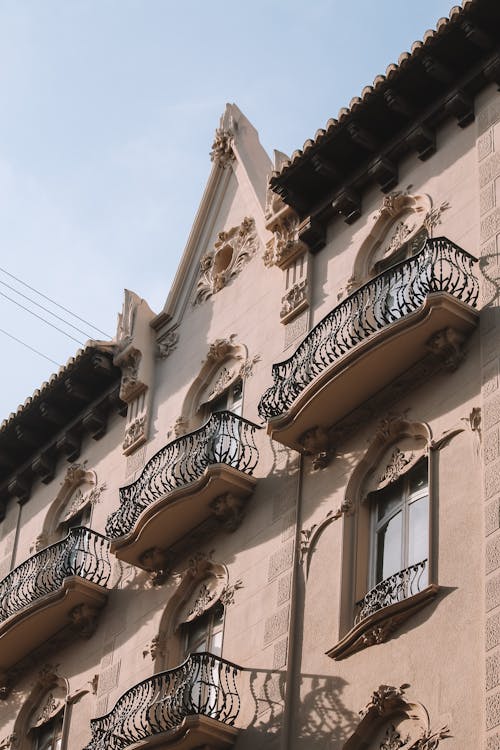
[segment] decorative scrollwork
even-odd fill
[[[240,707],[240,698],[237,685],[239,667],[209,653],[197,653],[189,656],[187,660],[177,668],[147,678],[124,693],[109,713],[91,721],[92,739],[83,750],[121,750],[145,739],[178,727],[184,718],[191,715],[206,716],[231,726],[235,723]]]
[[[398,602],[405,600],[421,591],[427,584],[427,559],[408,567],[383,580],[368,592],[356,605],[358,609],[355,619],[355,624],[360,622],[375,612]]]
[[[217,239],[212,250],[204,255],[200,261],[200,274],[193,303],[195,305],[205,301],[225,287],[231,278],[237,275],[254,254],[258,245],[258,240],[255,227],[255,222],[253,218],[245,217],[240,225],[229,230],[219,232]]]
[[[273,365],[272,374],[274,383],[264,394],[259,403],[259,414],[266,420],[285,413],[304,389],[318,376],[337,360],[360,343],[387,326],[419,309],[431,293],[444,292],[473,307],[477,304],[479,288],[473,271],[477,260],[446,238],[428,239],[418,254],[391,267],[362,286],[346,298],[313,328],[289,359]]]
[[[106,534],[112,538],[122,536],[130,531],[144,509],[176,488],[182,487],[200,478],[207,467],[219,463],[224,464],[251,475],[257,464],[259,454],[254,439],[255,431],[260,428],[256,425],[228,411],[215,412],[202,427],[169,443],[151,458],[144,468],[142,474],[135,482],[120,489],[120,508],[108,517],[106,525]]]
[[[102,586],[107,586],[111,571],[109,556],[109,542],[105,537],[85,527],[76,527],[71,529],[66,538],[36,553],[10,572],[0,583],[0,623],[15,613],[31,605],[45,595],[59,590],[65,578],[74,575]]]

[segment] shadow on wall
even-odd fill
[[[297,750],[339,750],[356,729],[360,720],[360,716],[345,706],[342,696],[346,681],[339,677],[307,674],[302,674],[300,689],[301,699],[295,717],[290,746]],[[241,678],[249,681],[242,692],[243,696],[250,694],[253,699],[252,703],[253,715],[247,716],[244,696],[243,698],[242,713],[246,720],[242,725],[247,727],[238,739],[234,750],[248,750],[258,748],[267,748],[271,749],[280,748],[287,673],[278,671],[252,670],[242,670]]]

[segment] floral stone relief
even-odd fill
[[[233,277],[239,274],[243,267],[253,256],[258,246],[258,241],[253,218],[246,217],[239,226],[220,232],[212,250],[206,253],[200,261],[200,277],[197,284],[193,305],[200,304],[225,287]]]

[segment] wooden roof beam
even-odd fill
[[[473,122],[475,118],[474,101],[461,90],[457,90],[452,96],[447,99],[444,106],[446,112],[457,118],[458,125],[463,129]]]
[[[370,176],[377,182],[384,193],[390,192],[395,187],[399,181],[399,177],[398,164],[386,157],[381,156],[370,168],[369,171]]]
[[[361,199],[359,194],[351,188],[345,187],[339,194],[332,203],[332,208],[336,211],[344,216],[344,221],[348,224],[352,224],[361,214]]]
[[[452,84],[455,78],[450,69],[431,55],[427,54],[421,60],[423,67],[427,75],[439,83],[446,85]]]
[[[383,94],[384,100],[387,106],[391,111],[404,117],[410,119],[415,115],[415,108],[406,97],[397,92],[391,88],[387,88]]]
[[[418,157],[420,160],[424,161],[434,154],[436,150],[436,139],[435,132],[428,127],[421,124],[414,128],[406,137],[406,141],[409,146],[417,151]]]
[[[31,466],[34,473],[38,475],[43,483],[47,484],[51,482],[55,475],[56,461],[56,454],[54,450],[46,451],[39,454],[33,461]]]

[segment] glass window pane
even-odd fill
[[[402,490],[401,483],[399,482],[392,485],[376,495],[377,501],[377,521],[379,521],[386,517],[391,515],[402,502]]]
[[[425,461],[420,461],[409,474],[409,487],[410,495],[427,487],[428,481],[428,467],[426,459]]]
[[[222,648],[222,629],[217,632],[213,633],[210,645],[209,651],[216,656],[221,656]]]
[[[424,496],[410,504],[409,509],[408,536],[408,566],[420,562],[428,558],[428,497]]]
[[[402,513],[398,512],[378,533],[377,538],[376,584],[400,570],[402,566],[401,561],[402,518]]]

